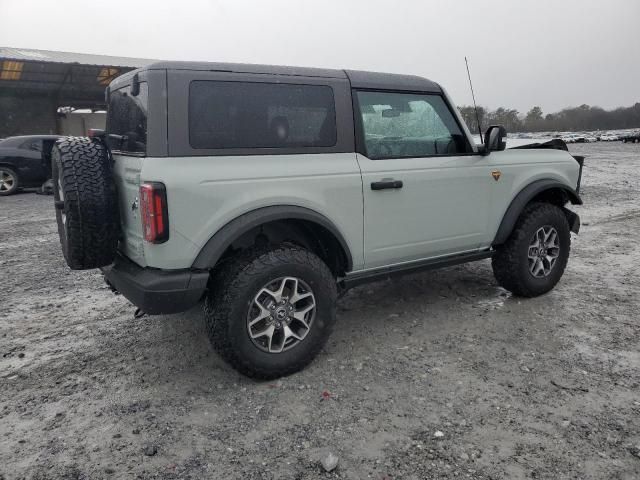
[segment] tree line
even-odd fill
[[[607,110],[596,106],[582,105],[578,107],[567,108],[555,113],[544,114],[540,106],[534,106],[523,116],[518,110],[501,107],[491,111],[482,106],[478,106],[478,115],[482,128],[486,129],[489,125],[497,124],[502,125],[510,132],[563,131],[583,131],[623,129],[640,127],[640,103],[636,103],[631,107],[621,107],[611,110]],[[462,106],[458,109],[472,133],[478,133],[478,125],[476,117],[476,112],[473,106]]]

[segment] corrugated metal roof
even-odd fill
[[[146,66],[157,61],[146,59],[109,56],[7,47],[0,47],[0,93],[21,98],[29,95],[48,96],[54,97],[59,105],[85,108],[104,107],[104,88],[116,77],[134,69]]]
[[[78,64],[102,66],[113,66],[137,68],[148,65],[158,60],[127,57],[120,57],[104,55],[98,55],[79,53],[30,49],[11,47],[0,47],[0,61],[5,60],[11,60],[58,63],[69,64]]]

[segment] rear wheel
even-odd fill
[[[226,261],[215,273],[210,284],[210,292],[205,302],[205,318],[210,339],[213,345],[223,358],[241,373],[255,378],[270,379],[290,374],[300,370],[310,363],[319,352],[328,338],[335,322],[336,283],[329,268],[315,254],[293,245],[252,250]]]
[[[19,186],[19,181],[17,173],[13,170],[9,168],[0,166],[0,196],[5,196],[13,194],[18,190]]]
[[[501,286],[519,296],[532,297],[548,292],[556,285],[562,276],[568,260],[570,248],[570,228],[564,212],[558,206],[542,203],[533,203],[527,206],[519,218],[513,231],[505,244],[499,247],[492,261],[494,275]]]

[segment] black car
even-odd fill
[[[0,196],[11,195],[21,188],[32,187],[40,187],[46,180],[51,178],[51,151],[55,142],[61,136],[53,135],[32,135],[28,136],[16,136],[0,140]]]

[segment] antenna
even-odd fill
[[[480,137],[481,143],[484,143],[480,122],[478,109],[476,103],[474,92],[470,75],[467,58],[465,55],[465,62],[472,95],[474,106],[476,117],[477,124]]]

